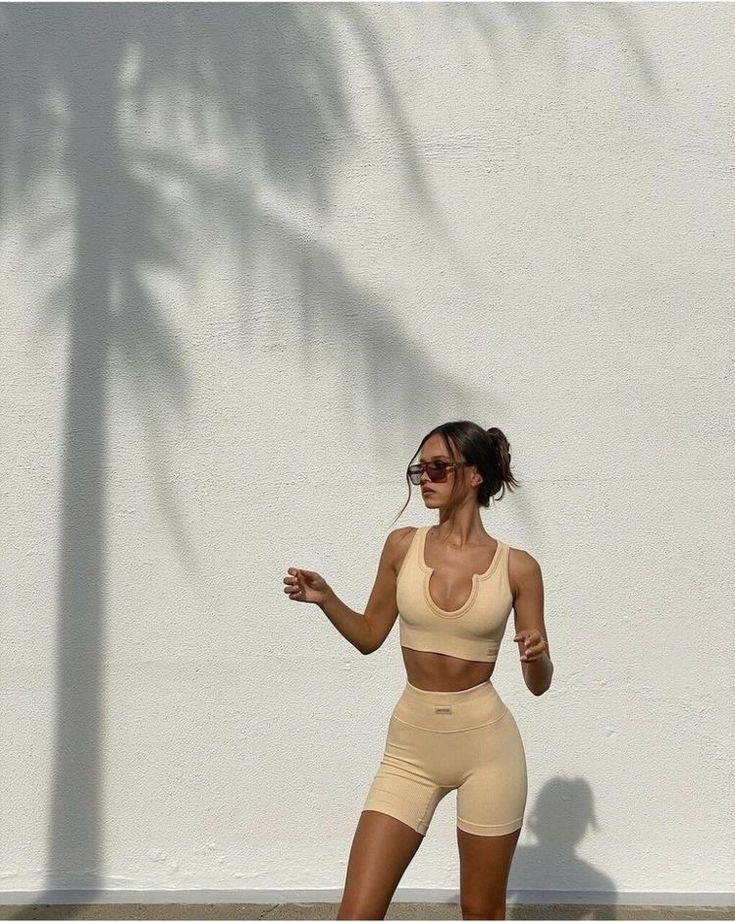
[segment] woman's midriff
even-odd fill
[[[417,688],[429,691],[461,691],[489,680],[494,671],[495,663],[469,661],[444,654],[414,650],[403,646],[401,648],[408,682]]]

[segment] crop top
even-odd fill
[[[429,582],[434,569],[426,565],[424,553],[426,534],[431,526],[422,526],[417,528],[397,576],[396,601],[399,612],[399,633],[401,646],[421,651],[442,653],[462,659],[485,662],[495,662],[513,602],[508,573],[509,546],[500,540],[490,566],[482,574],[473,574],[471,591],[468,599],[458,610],[446,611],[437,606],[429,592]]]

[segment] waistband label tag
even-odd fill
[[[452,714],[452,704],[445,704],[441,705],[437,704],[438,705],[434,705],[434,712],[437,713]]]

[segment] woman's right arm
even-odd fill
[[[371,653],[370,646],[371,633],[366,617],[354,611],[344,604],[330,587],[323,602],[319,603],[319,606],[340,634],[363,654]]]
[[[320,606],[337,630],[362,653],[366,655],[374,652],[381,647],[392,628],[398,615],[396,600],[396,565],[397,556],[402,546],[402,538],[412,531],[411,527],[403,527],[391,531],[387,537],[382,551],[375,582],[363,616],[349,609],[330,588]]]
[[[361,652],[366,655],[379,649],[390,632],[398,615],[396,600],[397,570],[396,566],[398,553],[406,554],[402,539],[414,530],[410,527],[403,527],[390,532],[386,539],[380,559],[377,576],[364,615],[352,610],[341,601],[319,573],[301,568],[289,568],[288,574],[284,579],[284,590],[293,600],[317,604],[342,636]]]

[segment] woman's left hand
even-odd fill
[[[530,662],[539,659],[547,649],[547,643],[538,629],[532,629],[519,631],[514,638],[514,642],[519,643],[520,658],[522,662]]]

